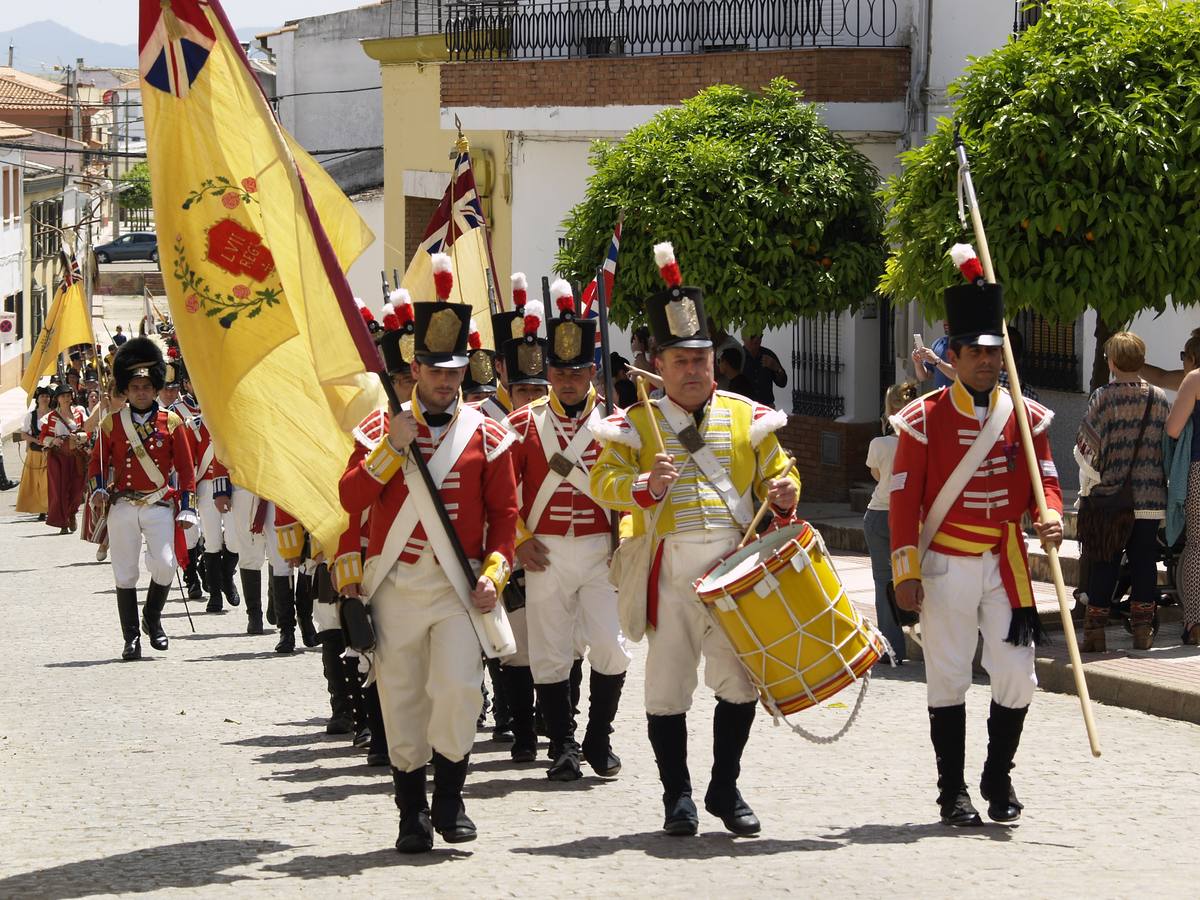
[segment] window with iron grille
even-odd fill
[[[31,204],[31,249],[32,259],[36,261],[54,256],[58,253],[61,243],[60,231],[62,223],[63,201],[61,197],[37,202]]]
[[[1038,388],[1067,391],[1081,391],[1082,369],[1076,339],[1076,323],[1054,323],[1033,311],[1022,311],[1016,315],[1010,327],[1010,336],[1020,345],[1016,362],[1022,382]]]
[[[46,313],[46,289],[35,281],[32,288],[30,309],[31,317],[31,332],[35,337],[40,334],[44,324]]]
[[[1015,0],[1013,33],[1019,35],[1038,22],[1042,14],[1045,3],[1037,0]]]
[[[814,317],[799,319],[794,326],[792,359],[793,381],[793,414],[832,419],[836,419],[845,413],[845,401],[841,391],[841,380],[844,364],[841,358],[841,318],[839,314],[821,314]]]

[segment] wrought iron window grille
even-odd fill
[[[841,316],[835,313],[826,313],[798,320],[793,327],[792,368],[794,389],[792,393],[794,414],[835,420],[845,414],[845,400],[841,390],[841,378],[845,367],[841,355]]]

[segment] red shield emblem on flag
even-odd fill
[[[224,219],[211,228],[208,233],[207,259],[234,276],[246,276],[256,281],[264,281],[274,270],[274,262],[270,251],[263,245],[261,235],[244,227],[232,219]]]

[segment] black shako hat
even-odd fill
[[[680,270],[671,243],[665,242],[654,245],[655,261],[666,284],[666,289],[651,296],[645,301],[650,328],[660,349],[675,348],[709,348],[713,346],[709,333],[703,301],[703,291],[697,287],[683,286]]]
[[[448,302],[454,283],[451,258],[441,252],[432,255],[433,277],[438,301],[414,304],[414,358],[421,364],[444,368],[459,368],[468,365],[467,350],[471,313],[470,304]]]
[[[551,285],[550,295],[559,313],[559,317],[550,319],[547,324],[549,354],[548,363],[551,367],[576,369],[591,366],[595,360],[595,340],[597,320],[577,317],[573,291],[569,283],[563,279],[558,279]]]
[[[125,394],[133,377],[148,377],[156,390],[162,390],[166,379],[166,365],[162,353],[157,344],[148,338],[136,337],[128,340],[115,352],[112,364],[114,380],[118,392]]]
[[[950,256],[968,282],[947,288],[943,293],[950,341],[967,345],[1002,346],[1005,316],[1002,285],[988,283],[984,277],[982,267],[973,248],[965,244],[958,244],[950,249]]]

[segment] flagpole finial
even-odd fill
[[[457,137],[455,143],[455,151],[460,154],[469,151],[469,143],[464,134],[460,118],[456,113],[454,121],[457,132]]]

